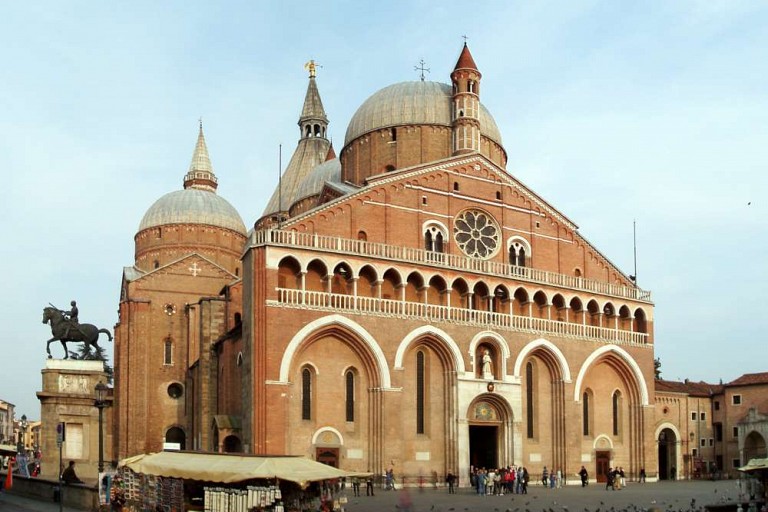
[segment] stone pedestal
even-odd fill
[[[41,478],[58,479],[59,471],[59,451],[56,427],[61,422],[66,423],[66,439],[62,446],[62,463],[65,468],[70,460],[75,460],[75,470],[79,478],[87,482],[95,482],[97,478],[99,450],[98,444],[99,430],[98,410],[95,406],[95,386],[100,381],[106,384],[107,378],[102,361],[48,359],[42,373],[42,390],[36,394],[41,403],[41,418],[42,422],[41,443],[42,457]],[[105,467],[109,468],[111,457],[111,437],[108,426],[109,408],[104,413],[104,451]],[[107,399],[111,405],[112,396]]]

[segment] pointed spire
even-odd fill
[[[331,145],[329,147],[327,155],[325,160],[326,162],[337,158],[332,142],[331,141]]]
[[[477,65],[476,65],[474,60],[465,41],[464,45],[458,60],[454,69],[454,71],[460,69],[470,69],[478,71]]]
[[[204,136],[202,124],[202,119],[199,120],[199,132],[197,141],[190,165],[187,173],[184,179],[184,188],[195,188],[215,192],[217,187],[217,179],[213,171]]]
[[[326,138],[326,134],[328,121],[317,86],[315,78],[317,65],[312,60],[304,67],[309,70],[309,82],[300,118],[298,122],[301,129],[301,138]]]

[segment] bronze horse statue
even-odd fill
[[[80,342],[84,343],[89,353],[91,345],[99,350],[98,339],[101,332],[106,334],[111,342],[113,338],[109,330],[105,329],[100,329],[91,324],[71,324],[61,311],[54,307],[45,307],[43,311],[42,323],[46,324],[50,322],[53,337],[48,340],[46,348],[49,360],[52,356],[50,350],[50,343],[59,340],[64,348],[65,354],[64,359],[68,358],[67,342]],[[69,326],[69,331],[64,338],[66,332]]]

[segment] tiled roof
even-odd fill
[[[722,386],[704,382],[674,381],[662,380],[654,380],[656,393],[660,392],[681,393],[693,396],[704,396],[708,397],[714,394],[722,392]]]
[[[728,387],[733,386],[753,385],[758,384],[768,384],[768,372],[745,374],[727,384]]]

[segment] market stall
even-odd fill
[[[299,456],[249,456],[245,455],[166,451],[159,453],[137,455],[120,461],[118,475],[114,480],[112,493],[123,502],[124,510],[153,510],[158,507],[167,512],[190,510],[249,512],[253,510],[283,512],[318,510],[323,502],[334,502],[334,486],[327,482],[349,477],[347,472]]]
[[[746,481],[746,485],[745,494],[753,501],[766,502],[766,488],[768,488],[768,458],[757,458],[755,459],[750,459],[746,465],[737,469],[749,477]]]

